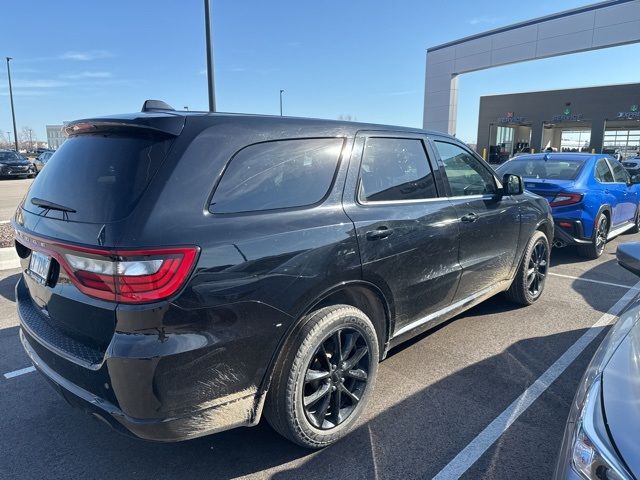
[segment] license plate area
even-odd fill
[[[35,280],[42,285],[46,285],[49,275],[51,264],[51,257],[43,253],[35,251],[32,251],[27,273]]]

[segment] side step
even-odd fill
[[[612,230],[610,230],[607,236],[607,240],[610,240],[615,237],[634,227],[635,223],[636,222],[631,222],[626,224],[625,224]]]

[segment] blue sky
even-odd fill
[[[328,118],[349,115],[361,121],[421,127],[426,48],[470,34],[589,3],[570,0],[519,2],[502,0],[468,1],[387,0],[261,1],[212,0],[218,110],[225,111],[278,114],[278,89],[284,89],[284,114]],[[41,140],[45,138],[45,125],[94,115],[136,111],[147,98],[163,99],[176,108],[207,109],[203,10],[201,0],[111,0],[104,2],[67,0],[47,1],[23,0],[4,3],[0,36],[0,57],[13,56],[12,73],[18,130],[25,126],[33,128]],[[640,81],[640,44],[514,65],[463,75],[460,80],[458,137],[475,143],[479,96],[489,94]],[[5,61],[0,66],[0,132],[11,130]]]

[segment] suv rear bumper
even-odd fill
[[[255,395],[250,395],[185,416],[176,418],[164,418],[142,419],[130,417],[109,401],[99,397],[67,380],[52,369],[37,354],[23,330],[20,329],[20,338],[23,346],[35,367],[64,399],[71,405],[95,417],[121,433],[147,440],[163,442],[172,442],[185,440],[241,426],[254,425],[248,412],[254,411]]]
[[[117,431],[147,440],[168,442],[185,440],[241,426],[251,426],[258,423],[264,395],[257,395],[257,387],[250,388],[239,384],[238,379],[247,373],[225,367],[232,359],[214,357],[216,351],[224,351],[228,345],[220,342],[213,346],[191,341],[183,350],[169,339],[154,345],[153,352],[144,351],[144,336],[116,333],[105,353],[86,348],[80,348],[72,338],[57,330],[52,333],[33,305],[22,277],[16,286],[16,299],[21,327],[20,338],[24,348],[36,368],[68,403],[102,420]],[[190,379],[189,372],[199,363],[206,363],[209,368],[195,370],[199,375]],[[234,375],[225,383],[219,381],[216,373]],[[188,339],[193,339],[193,335],[187,334]]]

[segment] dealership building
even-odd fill
[[[60,125],[46,125],[47,140],[49,148],[52,149],[57,150],[60,146],[66,139],[66,137],[63,131],[64,125],[68,122],[64,122],[64,124]]]
[[[519,151],[538,151],[550,149],[557,151],[579,151],[611,153],[620,153],[624,158],[640,151],[640,83],[629,84],[487,96],[481,97],[480,104],[477,143],[477,151],[494,164],[503,161]]]

